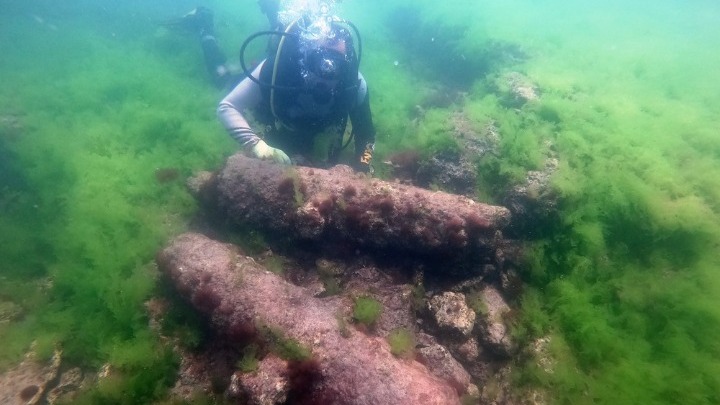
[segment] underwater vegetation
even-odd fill
[[[521,315],[512,320],[514,337],[528,345],[545,336],[551,368],[540,367],[533,359],[517,365],[514,376],[517,386],[544,389],[550,403],[720,404],[720,282],[718,250],[720,243],[720,100],[719,19],[718,5],[703,1],[680,5],[667,2],[606,3],[602,9],[587,3],[498,1],[442,5],[421,0],[413,1],[347,3],[347,9],[364,34],[365,48],[362,70],[370,84],[378,138],[376,168],[379,176],[391,175],[382,162],[393,152],[412,149],[415,159],[460,150],[450,121],[458,111],[479,129],[491,121],[499,132],[498,150],[476,161],[479,198],[501,202],[509,187],[523,182],[528,170],[541,170],[550,156],[560,163],[550,182],[557,201],[557,215],[521,236],[528,244],[527,260],[520,269],[526,286],[517,303]],[[0,38],[12,38],[17,46],[2,48],[0,100],[0,309],[0,370],[18,362],[35,340],[37,353],[48,358],[60,346],[67,362],[95,369],[110,363],[114,375],[76,402],[144,404],[162,399],[175,377],[178,360],[149,328],[144,302],[160,291],[153,263],[154,252],[172,235],[182,231],[196,209],[181,180],[198,169],[214,169],[236,148],[217,124],[213,110],[222,93],[208,84],[193,38],[159,31],[138,14],[134,1],[102,11],[90,1],[72,4],[40,1],[9,5],[0,16]],[[264,27],[261,16],[214,2],[222,16],[218,29],[228,47],[241,42],[243,35]],[[507,72],[520,71],[540,88],[540,100],[523,104],[509,101],[501,80]],[[190,348],[203,338],[193,322],[181,317],[168,320]],[[354,319],[370,325],[381,313],[376,304],[356,301]],[[307,357],[307,350],[278,338],[278,347],[301,359]],[[182,11],[162,3],[146,11],[152,18]],[[249,233],[244,237],[260,252],[263,239]],[[252,369],[254,355],[249,353],[243,368]],[[397,347],[410,344],[398,331]]]
[[[242,358],[238,362],[236,366],[239,370],[243,372],[248,373],[256,371],[259,367],[258,353],[258,346],[254,344],[250,344],[244,348]]]
[[[556,158],[560,165],[550,181],[558,212],[548,221],[539,221],[524,235],[515,236],[529,241],[528,256],[522,270],[527,285],[520,299],[521,317],[511,320],[516,338],[529,344],[542,335],[551,337],[548,352],[555,366],[547,371],[531,361],[516,369],[516,382],[523,386],[544,387],[553,403],[717,403],[720,399],[719,365],[720,311],[712,304],[720,289],[716,251],[720,241],[718,209],[719,139],[713,134],[719,120],[720,98],[707,88],[718,79],[719,57],[709,50],[718,45],[716,40],[697,41],[690,48],[678,45],[692,35],[717,35],[717,29],[696,20],[699,13],[716,23],[719,10],[705,3],[679,10],[666,3],[643,3],[634,9],[614,2],[602,11],[584,4],[504,2],[430,8],[429,2],[414,2],[413,23],[404,47],[414,49],[411,41],[427,41],[440,31],[454,35],[445,47],[483,54],[494,37],[501,43],[515,43],[526,56],[485,70],[485,76],[474,81],[462,105],[430,109],[401,135],[392,135],[388,143],[401,149],[417,143],[423,147],[452,138],[451,112],[457,109],[479,126],[492,121],[501,136],[497,151],[478,161],[479,196],[501,203],[509,188],[523,182],[528,170],[542,170],[547,159]],[[532,78],[540,91],[540,99],[526,104],[509,103],[501,82],[504,74],[517,70]],[[433,67],[434,59],[420,51],[414,63]],[[655,34],[643,40],[645,53],[635,53],[642,30]],[[484,23],[471,26],[461,14],[474,15]],[[431,21],[431,27],[423,31],[423,21]],[[696,21],[696,30],[682,30]],[[671,58],[662,49],[677,50]]]
[[[76,403],[148,403],[162,396],[173,383],[179,359],[149,329],[144,303],[157,289],[153,257],[160,244],[183,228],[195,205],[180,181],[172,181],[171,177],[186,176],[197,169],[218,165],[232,145],[223,138],[208,138],[216,125],[212,108],[216,95],[199,81],[194,82],[168,66],[181,60],[165,61],[152,57],[146,37],[144,46],[116,39],[130,33],[118,30],[115,37],[103,35],[86,24],[76,24],[58,10],[50,8],[55,30],[26,15],[34,10],[2,16],[3,36],[22,37],[24,52],[4,52],[1,76],[6,84],[0,92],[0,116],[9,112],[18,117],[16,132],[0,139],[0,151],[2,155],[0,237],[0,303],[13,302],[21,311],[8,322],[0,322],[0,370],[19,361],[34,340],[39,356],[49,357],[55,347],[61,348],[66,363],[97,370],[106,363],[112,367],[112,376]],[[193,97],[178,97],[167,89],[193,94]],[[174,168],[159,176],[162,168]]]
[[[382,312],[382,304],[377,300],[373,298],[364,296],[360,296],[355,299],[353,310],[353,319],[359,323],[368,327],[372,327],[379,318]]]
[[[267,326],[261,325],[258,328],[263,341],[269,348],[270,351],[283,359],[289,361],[299,361],[299,362],[311,360],[312,356],[311,349],[305,347],[300,343],[283,335],[281,331]]]
[[[401,328],[391,331],[387,338],[388,342],[390,345],[392,354],[399,357],[411,357],[414,355],[415,343],[415,339],[411,331]]]

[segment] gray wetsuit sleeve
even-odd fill
[[[261,101],[261,92],[260,85],[248,78],[245,78],[220,102],[217,111],[218,118],[229,134],[234,139],[244,147],[248,148],[254,146],[260,139],[251,128],[243,114],[246,109],[254,107]],[[252,72],[252,77],[259,78],[261,69],[265,62],[264,60]]]

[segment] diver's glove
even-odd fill
[[[356,165],[355,169],[360,172],[367,173],[372,175],[374,171],[372,165],[372,161],[374,150],[374,143],[368,143],[359,158],[359,162]]]
[[[259,140],[252,148],[251,150],[254,156],[261,159],[266,160],[271,160],[277,163],[291,165],[292,163],[290,159],[286,153],[279,149],[271,147],[263,140]]]

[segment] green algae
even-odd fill
[[[262,340],[263,344],[267,345],[269,351],[286,361],[295,361],[299,362],[311,360],[313,355],[312,348],[307,347],[298,341],[290,337],[285,336],[282,330],[266,325],[257,325],[257,329]]]
[[[361,296],[356,298],[355,297],[353,309],[353,319],[359,323],[368,327],[372,327],[379,318],[383,309],[382,303],[372,297]]]
[[[250,344],[243,349],[243,354],[241,359],[237,362],[236,367],[244,373],[251,373],[257,371],[259,367],[258,353],[259,347],[254,344]]]
[[[409,358],[414,356],[416,343],[415,342],[415,338],[410,330],[404,328],[400,328],[391,331],[387,337],[387,340],[390,346],[391,352],[395,356],[403,358]]]
[[[501,136],[499,153],[479,161],[480,196],[500,202],[504,191],[524,180],[526,171],[542,169],[545,158],[556,156],[560,166],[552,178],[552,190],[557,193],[559,213],[557,222],[536,224],[546,228],[533,233],[522,275],[529,285],[519,302],[523,313],[512,331],[518,340],[529,343],[539,336],[551,336],[554,371],[550,374],[528,361],[518,373],[518,383],[545,388],[554,403],[716,403],[720,390],[717,374],[720,312],[710,304],[718,292],[716,247],[720,240],[718,209],[718,140],[711,135],[718,122],[719,98],[706,87],[717,80],[718,56],[710,53],[714,40],[696,42],[669,60],[661,50],[672,48],[688,34],[674,27],[663,26],[642,13],[669,18],[670,9],[661,4],[640,10],[614,4],[601,12],[581,3],[556,9],[560,2],[543,4],[487,2],[476,7],[469,5],[432,8],[424,19],[463,21],[462,12],[490,16],[474,22],[480,35],[464,35],[462,47],[482,53],[488,35],[520,43],[532,56],[522,61],[501,66],[487,78],[479,77],[461,110],[478,124],[495,121]],[[541,100],[523,105],[507,105],[496,82],[503,72],[517,69],[534,80],[541,92]],[[426,115],[415,131],[428,137],[442,136],[442,110]],[[641,29],[653,29],[643,54],[632,53]],[[675,19],[693,20],[704,6],[675,11]],[[619,15],[617,27],[600,19],[612,13]],[[589,28],[578,32],[572,21],[590,21]],[[703,24],[698,30],[718,31]],[[406,143],[423,140],[414,135]],[[576,13],[571,20],[563,13]],[[523,22],[523,30],[512,23]]]
[[[14,84],[2,90],[1,99],[13,101],[13,108],[22,112],[22,132],[15,137],[0,139],[3,148],[12,158],[5,163],[23,178],[2,188],[15,197],[4,200],[7,210],[0,220],[2,231],[2,296],[23,307],[27,315],[0,328],[3,344],[0,350],[0,367],[8,367],[20,360],[33,341],[40,356],[57,346],[62,349],[64,362],[97,369],[108,363],[115,372],[112,377],[79,398],[77,403],[147,403],[162,397],[175,378],[177,359],[149,328],[144,302],[157,291],[157,272],[152,264],[155,252],[170,236],[184,229],[184,221],[195,209],[194,202],[179,183],[158,184],[153,172],[159,167],[177,167],[185,176],[198,169],[217,166],[232,144],[220,134],[215,140],[207,135],[216,130],[212,105],[216,95],[199,82],[193,83],[167,69],[166,62],[150,57],[145,49],[130,41],[119,46],[110,39],[94,35],[84,27],[65,27],[53,37],[51,33],[26,27],[24,36],[33,51],[58,62],[54,65],[43,62],[44,72],[24,65],[32,63],[32,56],[9,53],[2,75]],[[179,98],[168,88],[197,93],[195,97]],[[82,55],[88,48],[102,56],[89,60]],[[36,75],[51,76],[53,80],[40,86]],[[86,61],[79,70],[79,60]]]

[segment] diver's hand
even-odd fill
[[[265,142],[263,140],[259,140],[252,148],[251,150],[254,156],[261,159],[266,160],[271,160],[277,163],[291,165],[292,163],[290,159],[286,153],[279,149],[271,147]]]
[[[371,175],[374,173],[372,162],[374,151],[374,143],[368,143],[363,151],[359,157],[358,161],[355,165],[355,170],[360,172],[367,173]]]

